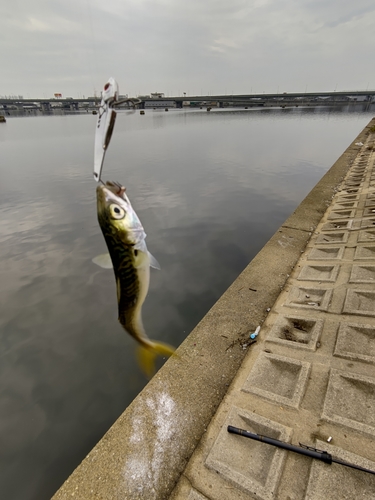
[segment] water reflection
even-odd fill
[[[10,119],[0,129],[1,168],[0,173],[0,261],[1,265],[0,312],[1,357],[0,370],[0,489],[4,498],[48,499],[146,383],[134,359],[134,344],[118,323],[113,273],[95,267],[90,259],[107,250],[96,219],[95,186],[92,175],[95,116],[84,114]],[[178,345],[372,117],[369,113],[350,111],[347,106],[343,109],[235,110],[147,111],[145,116],[130,112],[120,112],[104,169],[104,177],[125,183],[130,198],[146,229],[148,247],[162,265],[162,272],[152,271],[150,291],[144,307],[144,323],[150,337]]]

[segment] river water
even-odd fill
[[[96,219],[95,183],[92,177],[95,115],[77,113],[72,115],[7,117],[7,124],[0,124],[0,430],[0,489],[2,499],[48,499],[101,437],[147,382],[134,359],[134,343],[117,322],[116,292],[113,271],[97,268],[90,260],[107,249]],[[375,108],[351,105],[341,108],[250,110],[182,110],[134,112],[120,111],[105,163],[103,178],[125,183],[128,195],[146,230],[148,247],[161,264],[162,271],[151,271],[150,291],[144,306],[144,324],[150,337],[178,346],[191,330],[290,214],[373,116]]]

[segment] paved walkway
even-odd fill
[[[340,189],[335,196],[262,327],[256,343],[252,345],[239,371],[169,499],[174,500],[278,499],[282,500],[323,499],[375,499],[375,476],[336,464],[330,465],[226,432],[227,426],[231,425],[297,445],[301,443],[327,451],[337,458],[375,470],[375,179],[373,141],[369,138],[359,151]]]

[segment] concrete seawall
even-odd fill
[[[331,206],[333,197],[361,149],[356,143],[368,141],[370,127],[375,124],[373,119],[353,142],[212,308],[177,350],[178,357],[171,358],[125,411],[54,496],[55,500],[71,498],[86,499],[134,499],[165,500],[169,498],[223,399],[242,364],[264,341],[260,338],[254,346],[250,344],[249,335],[258,325],[262,326],[284,287],[327,209]],[[173,493],[173,498],[205,499],[208,495],[194,496],[183,481]],[[237,498],[253,498],[242,489]],[[257,496],[268,498],[268,492]],[[233,498],[225,494],[221,498]],[[213,498],[220,498],[216,492]]]

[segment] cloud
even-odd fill
[[[133,94],[148,93],[156,88],[169,94],[185,91],[191,94],[236,92],[257,91],[276,91],[278,85],[288,91],[302,90],[308,85],[310,90],[330,90],[338,83],[340,88],[375,88],[375,70],[369,67],[368,62],[372,57],[369,38],[375,27],[375,7],[371,0],[360,0],[354,3],[347,0],[336,0],[329,2],[318,0],[234,0],[230,2],[221,0],[192,1],[172,0],[108,0],[104,2],[85,0],[58,0],[51,2],[43,0],[4,2],[0,9],[0,63],[3,70],[0,94],[14,93],[41,96],[59,91],[66,95],[92,94],[94,89],[99,90],[110,75],[116,76],[123,91]]]

